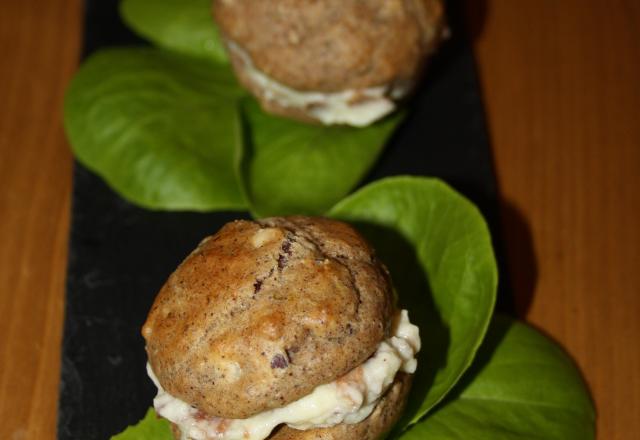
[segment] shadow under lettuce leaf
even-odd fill
[[[438,404],[428,416],[403,433],[395,430],[390,438],[401,438],[405,440],[416,440],[435,437],[439,440],[488,439],[518,440],[527,439],[568,440],[589,440],[595,438],[595,410],[588,390],[574,362],[561,347],[539,332],[528,326],[504,315],[496,315],[473,364],[444,400]]]
[[[486,223],[476,207],[446,184],[438,179],[407,176],[397,176],[376,181],[362,188],[333,207],[328,215],[355,224],[367,237],[377,249],[382,261],[387,264],[399,293],[400,305],[409,309],[410,319],[421,327],[422,347],[416,381],[407,410],[400,426],[407,426],[418,421],[446,396],[471,364],[492,316],[497,284],[497,271],[489,233]]]
[[[424,397],[434,382],[437,372],[446,367],[447,355],[450,343],[449,329],[444,322],[434,302],[427,276],[420,262],[414,246],[396,230],[378,225],[358,222],[353,225],[363,234],[376,250],[377,256],[389,269],[398,298],[398,308],[408,310],[411,322],[420,328],[422,347],[417,357],[419,367],[414,377],[412,388],[403,416],[398,425],[405,426],[419,413]]]

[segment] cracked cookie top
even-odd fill
[[[349,225],[334,220],[306,217],[287,217],[229,223],[213,236],[205,238],[168,279],[156,298],[142,331],[150,363],[160,383],[170,394],[189,403],[207,415],[228,418],[245,418],[265,410],[283,406],[308,394],[318,385],[333,381],[365,361],[388,334],[390,320],[394,310],[391,287],[387,272],[365,240]]]

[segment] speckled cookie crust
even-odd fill
[[[434,50],[441,40],[445,26],[442,0],[214,0],[214,16],[225,38],[235,43],[248,53],[254,64],[260,71],[279,82],[299,91],[335,92],[350,89],[360,89],[392,83],[412,81],[420,72],[425,56]]]
[[[388,334],[393,309],[391,288],[387,272],[363,238],[351,227],[343,223],[321,218],[290,217],[266,219],[259,222],[237,221],[227,224],[216,234],[203,240],[170,277],[157,296],[142,331],[150,363],[162,386],[172,395],[191,404],[208,415],[227,418],[245,418],[265,410],[285,405],[311,392],[317,386],[334,380],[365,361]]]

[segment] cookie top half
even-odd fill
[[[142,331],[150,364],[160,383],[166,391],[211,416],[230,418],[245,418],[269,409],[283,406],[310,393],[316,386],[333,381],[365,361],[387,335],[394,308],[390,281],[385,268],[376,258],[372,249],[354,229],[345,223],[321,218],[288,217],[254,221],[237,221],[227,224],[216,234],[203,240],[170,277],[157,296]]]
[[[412,81],[420,70],[425,56],[432,51],[441,39],[445,24],[442,0],[214,0],[214,16],[225,39],[246,52],[258,70],[282,84],[299,91],[333,92],[345,90],[357,90],[398,82]]]

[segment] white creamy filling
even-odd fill
[[[262,412],[246,419],[229,419],[206,417],[199,411],[185,402],[172,396],[163,389],[154,374],[149,364],[147,364],[148,374],[158,388],[158,393],[154,401],[154,406],[158,414],[179,426],[182,433],[182,439],[203,440],[261,440],[267,437],[276,426],[285,423],[293,428],[301,430],[334,426],[340,423],[354,424],[364,420],[373,410],[380,399],[391,385],[398,371],[414,373],[417,365],[415,355],[420,349],[419,328],[409,322],[407,310],[401,310],[394,319],[391,336],[382,342],[372,357],[342,377],[330,383],[318,386],[308,395],[283,407]]]
[[[273,101],[283,107],[301,109],[325,124],[346,124],[356,126],[366,126],[392,112],[396,108],[393,99],[399,99],[407,94],[412,84],[399,84],[391,86],[385,85],[357,90],[347,90],[340,92],[325,93],[321,92],[303,92],[290,88],[268,76],[256,68],[249,54],[232,41],[227,40],[227,47],[240,58],[243,64],[243,69],[250,81],[261,89],[266,100]]]

